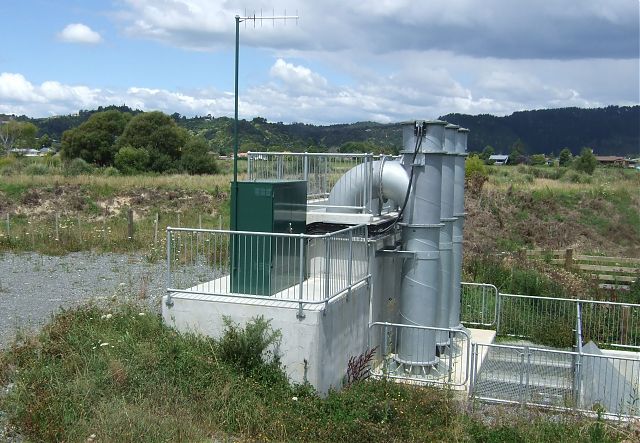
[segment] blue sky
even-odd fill
[[[104,105],[125,103],[133,107],[189,115],[232,115],[234,15],[250,7],[280,14],[298,12],[301,17],[297,25],[293,22],[241,27],[240,114],[248,119],[259,115],[273,121],[297,121],[323,124],[367,120],[386,122],[435,117],[449,112],[507,114],[518,110],[570,106],[586,107],[639,104],[639,33],[640,13],[638,0],[482,0],[383,0],[350,2],[343,0],[255,1],[248,3],[207,0],[1,0],[0,5],[2,49],[0,53],[0,112],[41,116],[71,113]]]

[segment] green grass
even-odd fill
[[[602,428],[601,422],[567,415],[532,415],[518,409],[504,410],[497,416],[466,412],[466,406],[449,391],[435,388],[421,388],[380,381],[358,382],[340,392],[332,391],[323,398],[307,385],[292,385],[286,379],[276,359],[263,359],[248,365],[228,350],[239,349],[254,356],[264,347],[250,345],[269,337],[268,322],[255,320],[253,331],[236,329],[234,334],[227,333],[221,341],[177,333],[164,326],[158,316],[129,305],[101,309],[90,306],[61,312],[35,337],[24,337],[21,343],[0,354],[0,382],[13,384],[8,393],[0,398],[0,407],[21,435],[30,441],[84,441],[94,433],[97,441],[148,442],[173,441],[207,441],[213,437],[249,441],[349,441],[353,442],[426,441],[466,441],[470,442],[513,441],[552,441],[582,442],[596,430],[600,441],[621,441],[626,431],[611,427]],[[240,347],[228,346],[243,341],[250,346]]]

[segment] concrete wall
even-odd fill
[[[599,356],[582,356],[580,395],[580,407],[591,410],[595,404],[602,406],[608,414],[636,414],[639,407],[637,385],[628,378],[637,378],[640,371],[640,362],[636,361],[620,360],[614,358],[608,358],[593,342],[589,342],[582,348],[585,353]]]
[[[223,297],[202,296],[185,294],[174,294],[172,307],[165,306],[166,296],[163,300],[163,318],[166,324],[183,332],[192,332],[216,338],[221,336],[224,329],[223,316],[229,316],[234,322],[244,325],[253,318],[261,315],[270,320],[273,328],[281,331],[282,337],[280,351],[285,369],[291,380],[298,383],[309,382],[321,393],[326,393],[331,387],[339,389],[345,376],[349,357],[359,355],[366,350],[368,338],[369,288],[364,282],[353,291],[349,297],[345,295],[338,297],[324,309],[305,310],[305,319],[297,319],[295,305],[287,307],[278,306],[278,301],[255,301],[235,299],[231,296]]]

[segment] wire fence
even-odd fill
[[[175,228],[167,228],[167,289],[169,293],[185,293],[220,296],[231,296],[247,299],[263,299],[267,296],[284,303],[298,303],[302,310],[308,305],[326,303],[337,295],[350,291],[369,277],[367,237],[366,225],[359,225],[323,235],[283,234],[260,232]]]

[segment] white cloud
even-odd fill
[[[74,23],[66,26],[58,35],[58,36],[61,41],[72,43],[95,44],[102,42],[102,38],[99,33],[96,32],[86,25],[79,23]]]
[[[305,95],[306,94],[316,95],[323,94],[327,87],[328,83],[324,77],[316,73],[312,72],[309,68],[302,66],[289,63],[279,57],[270,70],[271,76],[280,80],[285,84],[286,88],[293,92]]]

